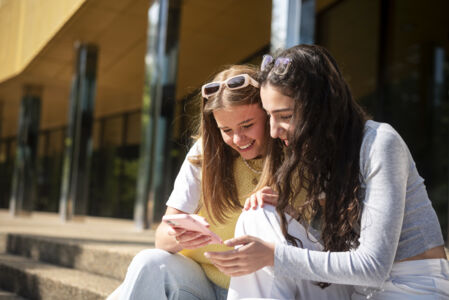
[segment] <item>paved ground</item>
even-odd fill
[[[112,244],[116,250],[133,250],[137,248],[149,248],[154,247],[154,229],[139,231],[134,225],[133,221],[121,219],[93,217],[85,217],[81,220],[66,222],[61,221],[58,214],[54,213],[33,212],[30,216],[22,216],[13,218],[9,213],[9,210],[0,210],[0,236],[5,236],[5,233],[15,233],[53,237],[78,240],[90,241],[99,246],[103,245],[110,247]]]

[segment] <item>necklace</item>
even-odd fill
[[[257,174],[261,174],[262,172],[261,170],[257,170],[250,166],[250,165],[242,156],[242,159],[244,163],[253,173]]]
[[[247,160],[245,160],[242,156],[242,159],[244,163],[254,174],[259,175],[263,172],[260,170],[255,169],[249,164]],[[257,185],[258,181],[257,177],[252,179],[252,184]]]

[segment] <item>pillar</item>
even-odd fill
[[[167,184],[170,180],[171,146],[171,132],[170,128],[173,118],[175,106],[175,91],[178,60],[178,53],[179,31],[181,4],[181,0],[153,0],[148,12],[147,51],[145,58],[145,66],[146,70],[142,109],[142,131],[136,199],[134,211],[134,220],[137,228],[141,229],[148,228],[153,220],[158,220],[162,215],[167,197]]]
[[[38,141],[38,135],[41,107],[41,102],[42,88],[37,86],[28,85],[24,87],[23,96],[20,109],[19,122],[17,137],[16,155],[14,165],[10,203],[9,208],[10,214],[14,216],[31,213],[36,195],[37,163],[36,165]]]
[[[89,177],[92,154],[92,143],[93,111],[95,102],[96,86],[96,78],[98,55],[98,49],[96,45],[77,43],[75,46],[76,55],[74,73],[70,96],[70,105],[67,130],[65,140],[65,149],[63,162],[61,194],[59,209],[60,216],[63,221],[70,220],[76,215],[80,216],[87,215],[89,187]]]
[[[272,0],[271,42],[271,51],[273,52],[280,49],[285,49],[300,44],[313,44],[315,40],[315,0]]]

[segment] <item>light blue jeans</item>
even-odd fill
[[[211,299],[224,300],[227,296],[227,290],[220,287],[211,282],[206,276],[201,267],[194,261],[179,254],[172,254],[163,250],[157,249],[148,249],[140,252],[134,257],[129,267],[124,281],[117,291],[120,299],[166,299],[207,300]]]

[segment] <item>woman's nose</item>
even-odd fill
[[[235,133],[233,136],[233,143],[237,145],[239,145],[243,139],[242,135],[238,133]]]
[[[281,129],[275,121],[274,121],[272,117],[270,120],[270,134],[272,138],[279,138],[280,129]]]

